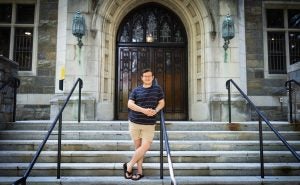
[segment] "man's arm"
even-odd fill
[[[128,101],[128,108],[134,111],[138,112],[142,112],[143,114],[143,109],[145,109],[135,104],[135,101],[134,101],[130,99]]]
[[[143,113],[144,114],[148,116],[154,116],[156,113],[156,111],[152,109],[146,108],[141,107],[135,104],[135,101],[134,101],[130,99],[128,101],[128,108],[134,111]]]
[[[155,110],[157,114],[160,110],[164,108],[165,104],[165,100],[163,99],[161,99],[158,103],[157,108],[156,106]]]

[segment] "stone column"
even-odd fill
[[[244,8],[243,10],[244,0],[234,1],[223,0],[219,1],[219,9],[215,9],[215,16],[217,24],[217,32],[216,40],[206,45],[211,46],[206,49],[206,76],[206,84],[207,100],[209,101],[210,115],[210,119],[213,121],[228,121],[228,98],[226,86],[226,81],[230,79],[234,80],[241,89],[247,94],[246,60],[245,43],[245,29]],[[238,92],[235,87],[231,86],[231,92],[232,100],[231,109],[233,117],[233,121],[244,121],[248,119],[246,102],[240,97]],[[235,37],[230,40],[229,48],[227,50],[227,59],[225,62],[225,51],[223,47],[224,43],[222,36],[222,24],[227,14],[231,15],[234,22],[235,32]]]
[[[74,84],[79,77],[83,80],[83,84],[81,102],[81,120],[95,120],[95,103],[97,95],[99,82],[98,73],[99,58],[98,53],[97,38],[93,38],[90,31],[91,25],[91,19],[92,13],[90,12],[91,6],[90,1],[80,0],[82,1],[67,1],[59,0],[58,18],[57,49],[56,81],[55,94],[50,100],[51,108],[51,113],[50,118],[54,119],[64,103]],[[72,21],[74,14],[78,9],[85,18],[86,28],[86,33],[82,39],[83,45],[80,50],[77,44],[77,38],[72,33]],[[63,113],[63,120],[77,120],[78,98],[78,85],[76,89]],[[60,72],[63,66],[65,69],[65,73],[64,86],[62,92],[59,88]]]

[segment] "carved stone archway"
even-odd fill
[[[92,21],[92,26],[99,35],[101,44],[100,53],[101,64],[99,72],[100,79],[99,100],[97,104],[97,109],[99,109],[99,117],[107,116],[107,112],[104,111],[103,116],[100,110],[114,107],[114,92],[116,61],[115,51],[116,49],[116,37],[119,25],[128,12],[140,5],[145,3],[154,2],[161,4],[176,12],[179,17],[182,21],[186,30],[188,43],[188,51],[187,55],[188,65],[188,99],[189,119],[196,120],[209,120],[209,107],[206,96],[204,74],[205,76],[205,49],[210,47],[210,43],[205,41],[205,39],[215,37],[215,29],[214,22],[211,15],[207,9],[204,1],[192,0],[187,2],[179,0],[167,0],[163,1],[157,0],[148,1],[150,0],[141,1],[137,0],[127,1],[109,0],[111,1],[103,1],[99,9],[95,11],[98,19]],[[199,114],[199,109],[201,109],[204,114]],[[113,119],[113,113],[109,116]]]
[[[128,96],[135,87],[141,84],[140,73],[145,68],[151,68],[155,77],[165,93],[165,99],[166,105],[164,109],[166,119],[171,120],[187,120],[188,116],[187,102],[187,68],[188,64],[187,55],[187,42],[185,29],[181,21],[175,13],[160,4],[152,3],[148,3],[140,6],[131,11],[124,19],[120,25],[117,37],[116,62],[115,100],[116,104],[116,119],[124,120],[128,119],[128,109],[127,104],[128,100]]]

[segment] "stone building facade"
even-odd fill
[[[288,100],[286,97],[286,90],[284,85],[287,80],[292,79],[300,81],[300,63],[298,62],[294,64],[287,64],[287,74],[272,74],[268,73],[268,53],[267,38],[268,40],[267,32],[268,28],[267,23],[267,17],[266,13],[268,9],[287,10],[299,9],[300,1],[273,1],[267,0],[261,1],[257,1],[245,0],[246,44],[247,82],[248,95],[257,100],[256,103],[265,114],[275,120],[283,120],[287,119],[288,105],[287,107]],[[299,101],[295,96],[294,99],[294,103],[293,107],[296,112],[300,109],[296,107]],[[295,27],[299,30],[299,24]],[[294,92],[299,93],[297,90]],[[285,13],[284,16],[288,16]],[[255,118],[255,115],[251,116]],[[277,21],[274,16],[275,21]]]
[[[17,120],[46,119],[50,119],[50,98],[54,95],[55,91],[56,58],[57,40],[58,1],[56,0],[40,0],[31,2],[35,3],[36,13],[35,21],[37,33],[34,38],[35,42],[33,56],[33,66],[31,71],[20,71],[19,74],[21,85],[18,90],[17,105]]]
[[[88,115],[88,112],[94,112],[93,116],[86,119],[107,120],[111,120],[115,118],[114,112],[116,104],[115,99],[116,93],[115,89],[116,77],[116,39],[119,26],[124,17],[132,10],[137,7],[146,3],[154,2],[173,10],[182,21],[186,30],[188,43],[187,44],[187,50],[188,75],[186,83],[188,83],[188,104],[188,120],[224,120],[226,117],[225,105],[227,94],[226,95],[225,83],[227,79],[231,78],[235,80],[246,90],[246,69],[240,66],[245,66],[244,14],[243,13],[244,1],[195,1],[186,2],[182,1],[98,1],[93,5],[93,1],[75,1],[61,2],[59,13],[58,27],[60,31],[57,36],[59,41],[58,46],[56,71],[59,71],[60,66],[65,66],[66,72],[65,87],[65,93],[69,90],[76,77],[81,77],[84,81],[84,88],[85,96],[88,102],[84,103],[84,107],[94,103],[94,110],[87,109],[83,108],[84,115]],[[76,43],[76,39],[71,33],[71,18],[78,8],[85,15],[87,26],[87,35],[83,37],[83,41],[84,45],[81,51],[80,64],[78,59]],[[223,19],[228,13],[234,17],[236,28],[236,37],[232,41],[228,53],[230,62],[224,63],[224,57],[223,40],[220,33]],[[245,119],[244,113],[240,112],[237,119]],[[245,101],[237,99],[238,104],[244,104],[239,106],[245,106]],[[52,102],[53,108],[57,110],[55,100]],[[53,99],[60,96],[60,91],[56,89],[57,96]],[[216,106],[209,102],[218,102]],[[56,75],[56,82],[58,81],[59,75]],[[238,109],[232,109],[238,112]]]
[[[35,64],[31,73],[20,71],[21,85],[18,96],[18,119],[50,119],[54,117],[74,82],[79,77],[83,79],[83,103],[82,112],[84,120],[113,120],[117,118],[118,94],[119,75],[118,66],[119,55],[118,50],[118,31],[124,18],[139,7],[150,5],[149,3],[159,5],[173,12],[182,21],[185,31],[187,40],[186,47],[186,63],[187,67],[186,80],[186,104],[187,120],[203,120],[226,121],[228,117],[227,104],[227,91],[224,83],[229,79],[233,79],[241,88],[267,115],[272,120],[287,120],[287,102],[284,82],[291,77],[299,80],[299,61],[287,66],[287,74],[270,75],[268,68],[268,60],[267,31],[265,19],[266,9],[275,7],[288,9],[287,5],[297,7],[300,1],[232,0],[120,0],[35,0],[37,11],[36,29]],[[233,121],[256,119],[256,115],[252,113],[245,100],[238,95],[237,91],[233,88]],[[80,50],[77,44],[77,39],[72,34],[72,19],[74,14],[78,9],[85,17],[87,32],[82,38],[83,46]],[[227,61],[224,61],[225,52],[223,48],[224,41],[222,37],[222,24],[227,14],[231,15],[235,24],[235,36],[230,42],[227,52]],[[77,103],[77,94],[74,95],[63,119],[70,120],[76,119]],[[65,68],[64,91],[59,90],[58,85],[61,68]]]

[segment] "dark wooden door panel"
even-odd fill
[[[117,99],[117,115],[118,113],[117,119],[119,119],[123,120],[127,119],[128,114],[128,110],[127,105],[129,95],[133,88],[134,88],[139,84],[141,83],[140,78],[140,72],[141,68],[148,67],[149,61],[146,60],[149,59],[149,51],[147,51],[147,48],[131,47],[122,47],[120,48],[119,49],[118,78],[117,93],[116,91]]]
[[[127,107],[128,97],[133,88],[140,84],[141,84],[140,73],[145,68],[151,68],[154,72],[155,78],[157,78],[159,84],[163,89],[165,93],[165,102],[166,100],[165,113],[166,119],[175,120],[187,120],[187,90],[186,63],[185,48],[180,48],[138,47],[119,47],[118,60],[118,74],[117,76],[118,82],[116,90],[117,102],[117,119],[126,120],[128,109]]]

